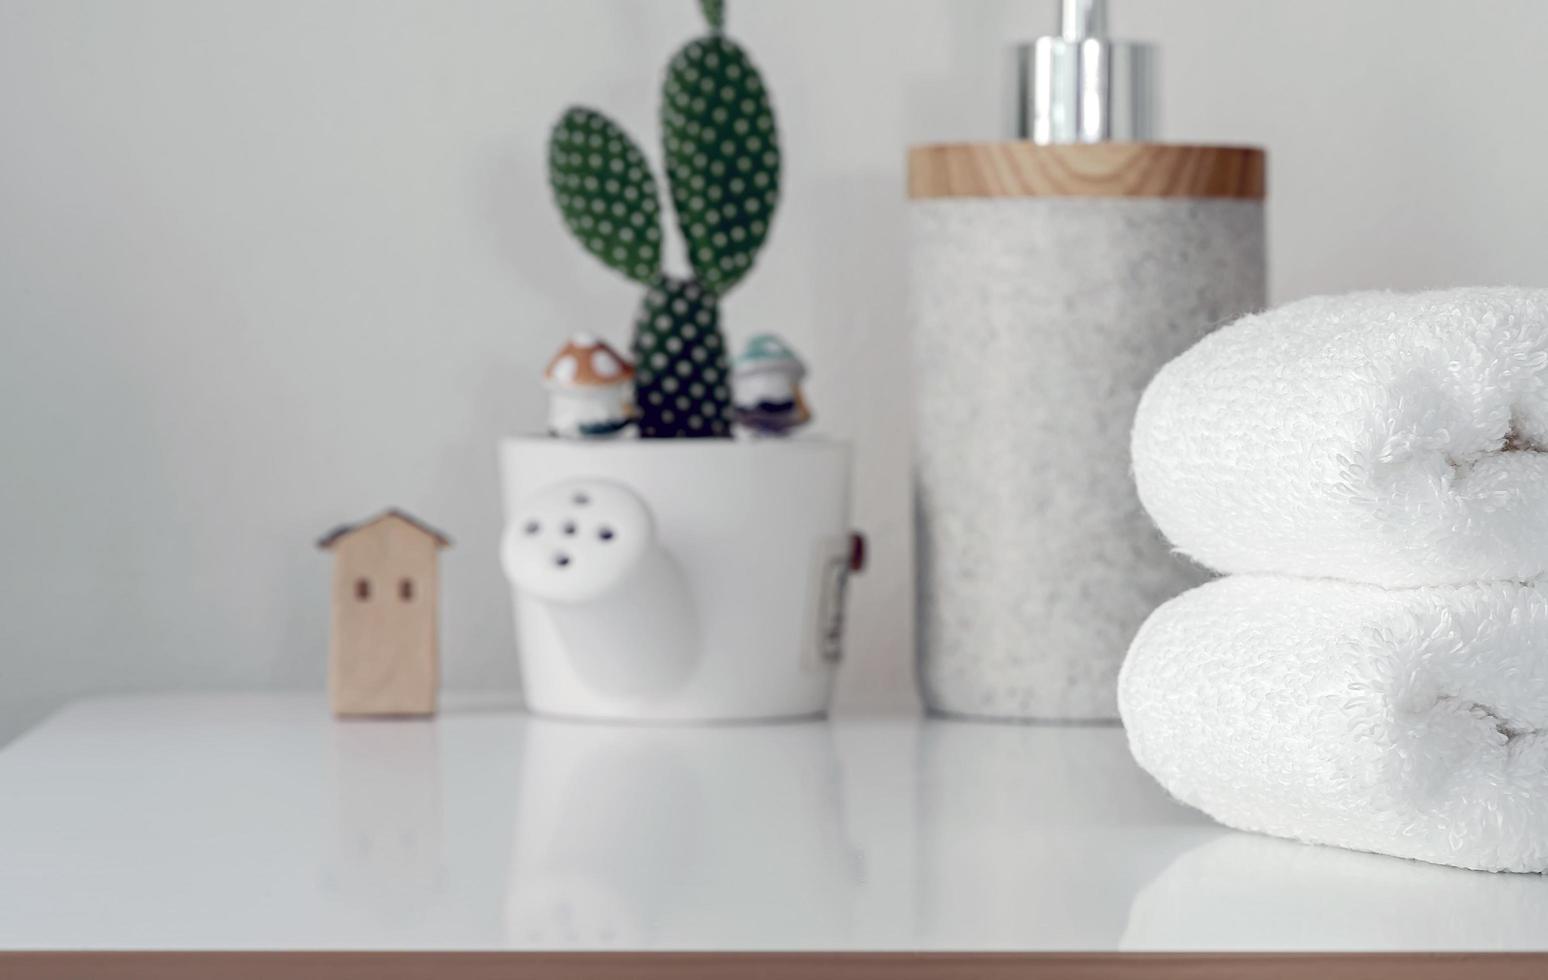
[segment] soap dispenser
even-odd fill
[[[914,146],[908,153],[910,315],[914,364],[917,674],[927,708],[945,714],[1019,720],[1116,721],[1116,675],[1133,634],[1154,606],[1203,580],[1205,574],[1169,549],[1139,505],[1130,474],[1129,430],[1142,389],[1159,368],[1215,327],[1265,305],[1265,153],[1253,147],[1167,143],[1156,140],[1157,53],[1152,45],[1111,38],[1104,0],[1061,0],[1059,33],[1008,50],[1004,140]]]

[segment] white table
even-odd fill
[[[0,950],[377,950],[810,952],[1548,950],[1548,878],[1473,873],[1229,832],[1170,800],[1132,764],[1117,728],[988,725],[901,717],[717,728],[608,726],[534,719],[505,704],[452,699],[437,721],[333,721],[319,696],[120,697],[74,703],[0,752]],[[12,959],[37,970],[48,959]]]

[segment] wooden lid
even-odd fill
[[[1265,153],[1260,148],[1149,143],[1107,143],[1042,145],[1029,142],[995,142],[922,145],[908,150],[908,196],[912,199],[959,197],[1144,197],[1262,199],[1265,194]]]

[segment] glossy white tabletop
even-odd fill
[[[1005,726],[900,718],[720,728],[627,728],[531,719],[508,707],[454,701],[436,722],[333,722],[319,697],[118,698],[74,704],[0,752],[0,949],[151,949],[1180,950],[1548,949],[1548,878],[1465,872],[1228,832],[1169,800],[1131,763],[1118,729]]]

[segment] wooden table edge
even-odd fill
[[[1548,953],[834,953],[354,952],[117,952],[26,951],[0,953],[0,976],[12,980],[202,980],[271,980],[577,980],[796,980],[946,980],[1021,980],[1025,978],[1070,978],[1074,980],[1270,980],[1396,978],[1403,980],[1535,980],[1548,975]]]

